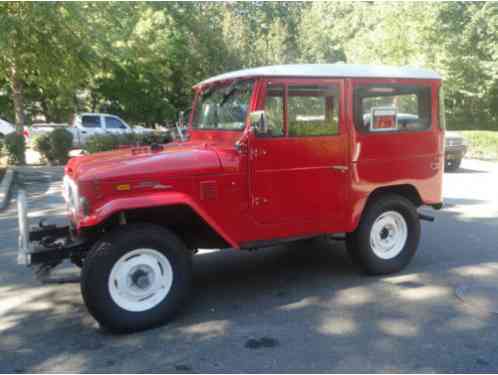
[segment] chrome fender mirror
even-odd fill
[[[267,135],[269,132],[267,117],[265,111],[254,111],[249,114],[250,127],[255,134],[258,135]]]

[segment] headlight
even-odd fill
[[[89,215],[90,211],[90,206],[88,200],[84,197],[80,197],[79,200],[79,212],[85,217]]]
[[[73,214],[79,211],[80,200],[78,187],[76,183],[68,176],[64,176],[63,184],[64,186],[63,195],[69,209]]]

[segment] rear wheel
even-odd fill
[[[446,161],[445,166],[445,170],[452,172],[458,170],[461,164],[462,159],[454,159],[456,160],[452,160]]]
[[[188,295],[191,282],[191,253],[175,235],[162,227],[146,224],[133,224],[120,227],[95,245],[86,258],[83,264],[81,287],[83,297],[89,311],[100,324],[112,332],[130,332],[146,329],[166,323],[174,316]]]
[[[406,266],[416,252],[420,236],[420,223],[416,208],[410,201],[403,197],[395,194],[387,194],[378,197],[367,205],[357,229],[352,233],[348,234],[346,243],[348,251],[356,263],[367,273],[373,275],[387,274],[397,272]]]

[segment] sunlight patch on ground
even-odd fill
[[[419,334],[419,331],[415,323],[415,322],[404,319],[381,319],[378,323],[380,330],[389,335],[395,336],[408,337],[413,337]]]
[[[52,372],[56,372],[77,371],[85,368],[85,365],[88,360],[87,356],[81,353],[73,353],[69,356],[65,353],[52,357],[44,361],[39,365],[35,367],[33,372],[42,372],[48,369]]]
[[[202,336],[203,339],[209,339],[211,338],[225,335],[230,324],[228,320],[215,320],[191,325],[187,327],[183,327],[178,330],[184,334],[195,336]]]
[[[28,308],[28,309],[32,310],[32,306],[36,304],[38,300],[42,301],[40,306],[42,306],[41,308],[49,307],[50,303],[48,299],[44,301],[44,297],[52,291],[42,288],[38,287],[38,288],[23,289],[21,293],[19,290],[14,290],[10,292],[6,292],[0,291],[0,293],[2,296],[2,302],[0,305],[0,317],[12,310],[22,307],[23,310]]]
[[[423,282],[424,275],[417,273],[411,273],[413,274],[399,275],[384,277],[381,280],[385,282],[391,283],[395,285],[400,284],[407,282]]]
[[[494,262],[489,262],[487,263],[481,263],[477,265],[464,266],[453,268],[451,271],[451,273],[464,277],[498,277],[498,263]]]
[[[314,297],[307,297],[297,302],[292,303],[285,305],[279,307],[280,310],[290,311],[293,310],[301,309],[308,306],[312,305],[316,305],[319,303],[319,299],[320,298],[312,296]]]
[[[425,286],[416,288],[408,289],[403,289],[398,292],[399,298],[410,301],[418,301],[437,298],[446,297],[450,296],[453,292],[451,288],[446,287],[433,285],[434,286]]]
[[[347,306],[352,306],[364,304],[372,302],[375,298],[374,293],[366,287],[360,286],[337,291],[332,303]]]
[[[318,329],[320,333],[328,335],[349,335],[353,334],[357,331],[357,327],[355,323],[352,318],[348,317],[338,317],[336,318],[326,318],[322,323]]]

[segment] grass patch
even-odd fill
[[[498,160],[498,131],[493,131],[473,130],[471,131],[460,131],[461,134],[468,140],[469,144],[469,149],[467,155],[467,157],[479,159],[492,160]]]

